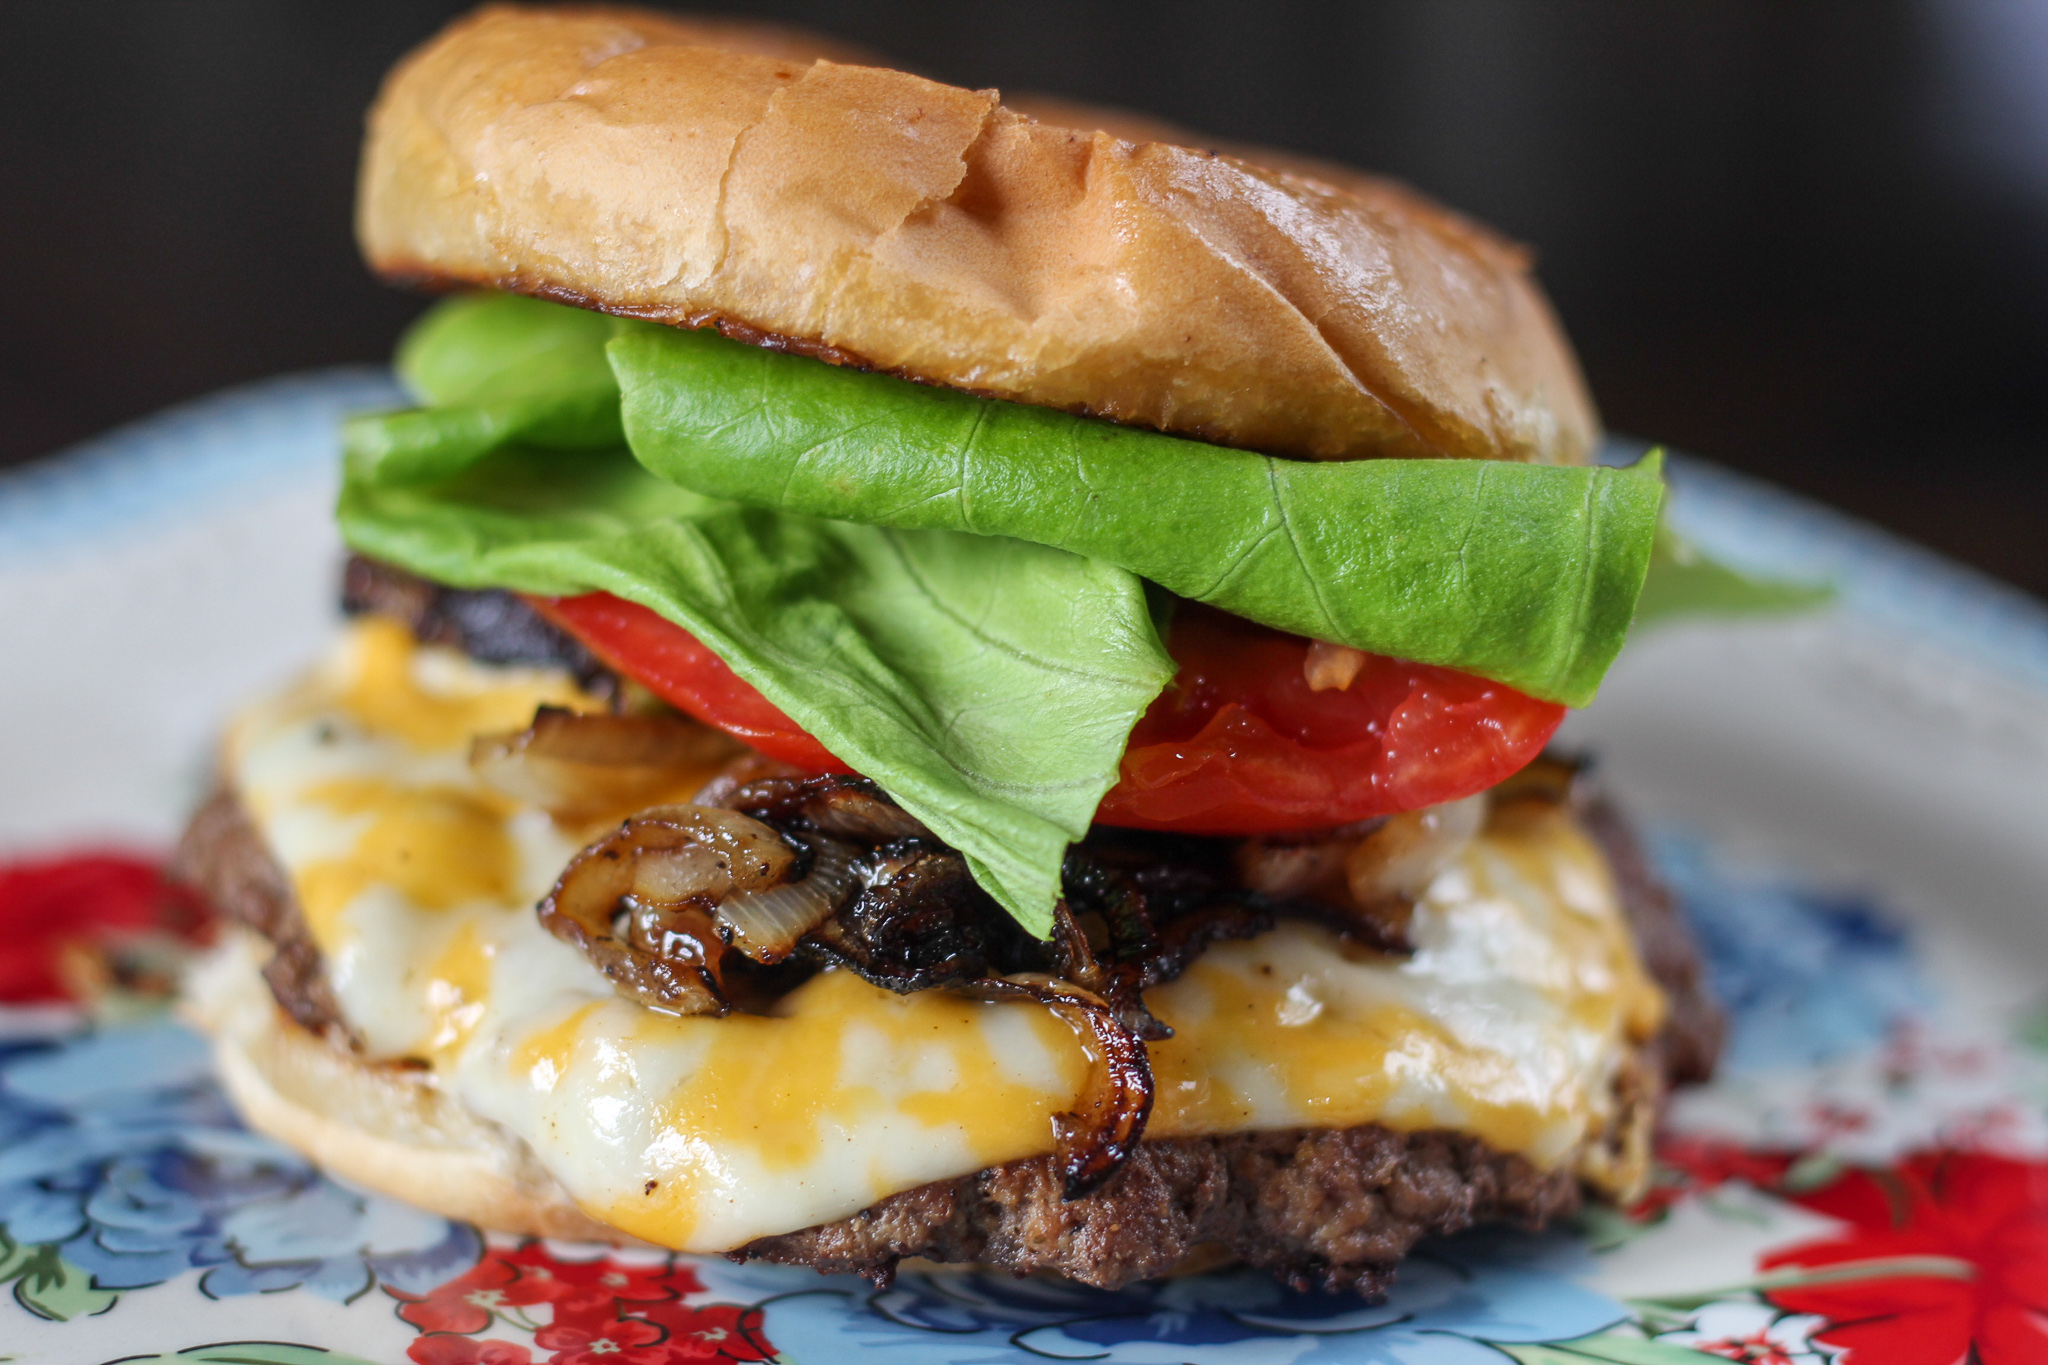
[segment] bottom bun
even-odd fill
[[[212,1036],[218,1076],[246,1124],[300,1152],[334,1175],[460,1222],[503,1233],[637,1246],[647,1245],[583,1213],[522,1140],[476,1115],[445,1093],[422,1068],[372,1063],[300,1027],[276,1005],[257,965],[268,949],[237,933],[198,966],[186,983],[186,1014]]]

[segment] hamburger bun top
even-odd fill
[[[1404,188],[1326,163],[1250,149],[1229,153],[1189,147],[1166,125],[1045,100],[1040,119],[1000,98],[868,64],[847,50],[790,30],[611,9],[524,10],[492,5],[457,22],[394,69],[369,117],[357,230],[372,267],[393,280],[506,289],[730,335],[925,381],[1296,458],[1452,456],[1579,464],[1597,442],[1597,422],[1572,355],[1519,249]]]

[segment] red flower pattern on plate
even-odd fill
[[[502,1318],[534,1332],[534,1346],[546,1354],[538,1365],[720,1365],[773,1360],[776,1353],[763,1334],[760,1309],[725,1302],[694,1306],[682,1300],[705,1289],[694,1269],[685,1265],[632,1266],[610,1258],[568,1261],[552,1256],[543,1243],[531,1242],[510,1251],[493,1251],[468,1272],[422,1296],[389,1291],[400,1300],[399,1317],[426,1333],[408,1351],[414,1365],[535,1365],[536,1356],[523,1345],[475,1338]],[[550,1321],[538,1325],[521,1309],[548,1304]]]
[[[668,1365],[670,1359],[664,1330],[645,1319],[612,1313],[607,1320],[589,1319],[555,1323],[535,1333],[535,1345],[552,1352],[548,1365]]]
[[[528,1348],[500,1340],[479,1340],[469,1336],[434,1334],[418,1338],[408,1347],[408,1359],[416,1365],[530,1365],[532,1357]]]
[[[472,1334],[484,1331],[507,1310],[550,1304],[555,1322],[595,1317],[607,1321],[617,1316],[619,1303],[652,1303],[703,1290],[695,1271],[685,1266],[634,1267],[606,1258],[584,1261],[562,1261],[550,1255],[541,1243],[529,1243],[511,1252],[492,1252],[466,1273],[421,1296],[387,1290],[403,1303],[398,1316],[424,1332]]]
[[[473,1334],[487,1330],[505,1308],[525,1306],[545,1301],[551,1287],[544,1281],[525,1280],[519,1268],[500,1255],[488,1256],[470,1270],[424,1295],[411,1295],[387,1287],[387,1292],[402,1301],[398,1317],[427,1333]]]
[[[722,1365],[726,1362],[755,1362],[772,1360],[777,1354],[763,1333],[763,1312],[758,1308],[729,1303],[716,1303],[695,1307],[678,1301],[660,1304],[646,1310],[646,1316],[667,1330],[669,1351],[665,1365]]]
[[[1732,1180],[1742,1180],[1762,1190],[1772,1190],[1780,1183],[1792,1161],[1787,1156],[1754,1152],[1735,1144],[1717,1139],[1667,1135],[1658,1141],[1651,1186],[1627,1214],[1635,1222],[1651,1223],[1684,1198],[1708,1192]]]
[[[556,1320],[597,1312],[612,1313],[614,1303],[653,1303],[701,1292],[704,1287],[692,1268],[680,1265],[630,1266],[606,1257],[587,1261],[564,1261],[551,1256],[542,1243],[529,1243],[497,1258],[518,1269],[523,1284],[532,1285],[533,1302],[547,1301],[556,1305]]]
[[[102,951],[122,941],[155,935],[192,944],[206,939],[209,914],[192,890],[169,880],[155,862],[120,852],[95,850],[0,865],[0,1003],[60,1002],[73,994],[63,963],[67,953]]]
[[[1702,1308],[1689,1328],[1660,1334],[1654,1340],[1668,1346],[1682,1346],[1700,1354],[1751,1365],[1826,1365],[1827,1353],[1812,1344],[1811,1333],[1827,1326],[1825,1320],[1813,1315],[1782,1314],[1775,1307],[1759,1302],[1743,1300],[1713,1303]]]
[[[1796,1245],[1764,1258],[1765,1269],[1816,1268],[1898,1257],[1926,1258],[1914,1272],[1771,1290],[1768,1298],[1790,1311],[1823,1315],[1832,1322],[1813,1339],[1845,1351],[1844,1365],[2034,1365],[2048,1360],[2048,1164],[1973,1153],[1944,1153],[1919,1156],[1886,1171],[1851,1171],[1819,1189],[1794,1196],[1800,1204],[1852,1224],[1847,1234]]]
[[[1718,1356],[1747,1365],[1794,1365],[1793,1357],[1787,1354],[1762,1330],[1739,1337],[1730,1337],[1693,1343],[1693,1348],[1701,1353]]]

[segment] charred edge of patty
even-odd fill
[[[1382,1298],[1415,1241],[1491,1222],[1537,1229],[1580,1208],[1584,1194],[1568,1163],[1548,1172],[1466,1135],[1437,1131],[1404,1134],[1369,1124],[1345,1129],[1303,1129],[1144,1141],[1105,1188],[1081,1200],[1063,1200],[1061,1173],[1052,1156],[1015,1162],[890,1196],[849,1218],[750,1243],[727,1256],[809,1266],[823,1273],[857,1273],[886,1286],[903,1258],[979,1264],[1020,1274],[1048,1270],[1105,1290],[1164,1275],[1204,1253],[1220,1252],[1270,1272],[1293,1288]],[[1641,1109],[1618,1116],[1617,1125],[1643,1122]],[[1638,1102],[1655,1108],[1654,1092]]]
[[[196,811],[183,834],[172,861],[172,875],[199,891],[216,912],[253,931],[272,946],[263,974],[277,1003],[299,1026],[351,1050],[360,1050],[360,1039],[346,1023],[326,975],[322,956],[287,876],[270,851],[239,796],[223,786]]]
[[[343,574],[342,608],[349,615],[378,614],[404,623],[419,642],[449,646],[485,664],[561,668],[571,673],[586,691],[609,702],[622,692],[619,676],[574,638],[542,618],[514,594],[498,589],[475,590],[448,588],[363,555],[351,555]]]

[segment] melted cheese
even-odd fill
[[[674,1019],[621,998],[580,954],[542,930],[532,909],[579,844],[543,812],[511,803],[475,781],[464,757],[473,734],[524,726],[536,705],[593,706],[558,672],[481,667],[376,621],[355,624],[327,667],[290,694],[245,716],[229,742],[230,773],[302,899],[341,1006],[373,1056],[420,1058],[467,1106],[524,1138],[571,1194],[595,1215],[649,1241],[703,1252],[845,1216],[899,1190],[1050,1150],[1053,1115],[1073,1107],[1093,1060],[1086,1038],[1036,1004],[975,1002],[935,991],[897,997],[840,971],[817,975],[763,1016]],[[1151,1048],[1159,1088],[1150,1135],[1366,1124],[1460,1130],[1548,1167],[1568,1158],[1610,1116],[1612,1079],[1629,1042],[1655,1030],[1663,1000],[1639,967],[1603,859],[1566,813],[1550,811],[1491,826],[1430,888],[1411,921],[1416,952],[1404,961],[1353,949],[1300,923],[1210,951],[1147,1001],[1177,1034]]]

